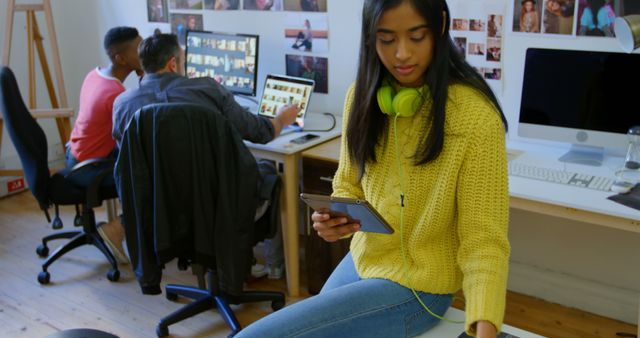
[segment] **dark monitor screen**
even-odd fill
[[[527,49],[523,83],[519,122],[538,125],[625,134],[629,128],[640,123],[640,83],[640,55],[604,52],[540,49]]]
[[[254,96],[256,93],[259,35],[236,34],[201,31],[187,31],[186,61],[186,74],[189,78],[204,77],[210,77],[214,79],[233,93]]]

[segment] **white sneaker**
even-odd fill
[[[254,278],[261,278],[268,275],[269,274],[269,270],[268,272],[267,267],[261,264],[256,264],[251,267],[251,276]]]
[[[284,267],[283,265],[279,265],[277,266],[270,266],[269,269],[268,275],[268,279],[274,279],[272,280],[284,278],[283,277],[284,273]]]

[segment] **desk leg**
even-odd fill
[[[107,220],[110,222],[114,220],[117,216],[117,212],[116,199],[110,199],[105,201],[106,205],[107,213]]]
[[[284,187],[282,217],[284,221],[283,228],[283,234],[285,263],[288,291],[290,297],[297,297],[299,294],[299,243],[298,228],[299,212],[298,208],[299,182],[299,155],[295,154],[291,154],[284,157],[284,171],[283,175]]]

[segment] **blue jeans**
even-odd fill
[[[362,279],[358,276],[350,252],[332,273],[319,295],[304,300],[284,308],[261,319],[239,332],[236,338],[257,337],[378,337],[411,337],[419,335],[433,327],[440,320],[427,313],[409,289],[394,282],[382,279]],[[450,306],[453,299],[452,294],[438,295],[418,292],[421,299],[434,313],[442,316]]]
[[[74,172],[67,177],[71,182],[77,186],[84,188],[87,188],[96,176],[102,171],[109,166],[115,166],[112,162],[111,164],[88,165]],[[66,169],[70,171],[78,162],[71,152],[70,146],[67,143],[66,160]],[[111,186],[115,185],[113,173],[107,175],[102,179],[101,186]],[[110,158],[117,159],[118,151],[116,147],[106,158]]]

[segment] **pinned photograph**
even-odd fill
[[[577,20],[578,22],[577,35],[582,36],[605,37],[615,37],[614,27],[616,18],[619,17],[634,14],[640,14],[640,1],[636,0],[578,0],[578,7]]]
[[[171,27],[171,32],[177,35],[179,42],[181,46],[186,46],[186,34],[187,30],[203,30],[203,19],[202,15],[190,14],[177,14],[173,13],[170,15]]]
[[[307,78],[315,81],[315,85],[314,92],[328,94],[328,58],[319,57],[296,55],[286,55],[286,75],[290,76]]]
[[[210,10],[239,10],[240,0],[204,0],[204,8]]]
[[[503,33],[503,16],[501,15],[490,14],[488,18],[487,25],[487,33],[488,37],[495,38],[497,38],[502,37]]]
[[[478,32],[485,31],[485,25],[484,21],[477,19],[471,19],[470,22],[470,30],[473,31]]]
[[[467,42],[467,38],[465,37],[454,37],[453,40],[454,40],[454,44],[456,48],[460,54],[463,58],[466,58],[466,52],[467,46],[466,48]]]
[[[457,31],[469,31],[469,20],[467,19],[455,18],[453,19],[452,30]]]
[[[326,53],[329,51],[328,35],[328,22],[326,14],[314,14],[316,13],[302,14],[296,13],[294,14],[288,14],[285,20],[285,49],[290,52],[301,51],[307,52]]]
[[[544,7],[542,22],[542,33],[548,34],[565,35],[574,35],[574,15],[576,7],[574,0],[544,0],[543,8]]]
[[[147,0],[148,21],[151,22],[165,22],[165,23],[169,22],[169,18],[167,4],[166,0]]]
[[[243,9],[247,10],[270,11],[283,11],[283,0],[244,0]]]
[[[294,11],[315,12],[327,12],[327,0],[284,0],[284,11]]]
[[[542,0],[514,0],[513,27],[513,32],[532,33],[541,33],[541,22]]]
[[[199,10],[203,9],[203,1],[201,0],[169,0],[170,8],[173,9],[188,9]]]
[[[487,41],[486,59],[487,61],[496,62],[500,62],[501,60],[501,39],[493,38],[488,38]]]
[[[468,55],[483,56],[485,55],[485,51],[484,53],[485,48],[485,44],[481,43],[470,43],[468,44],[469,48],[468,51]]]

